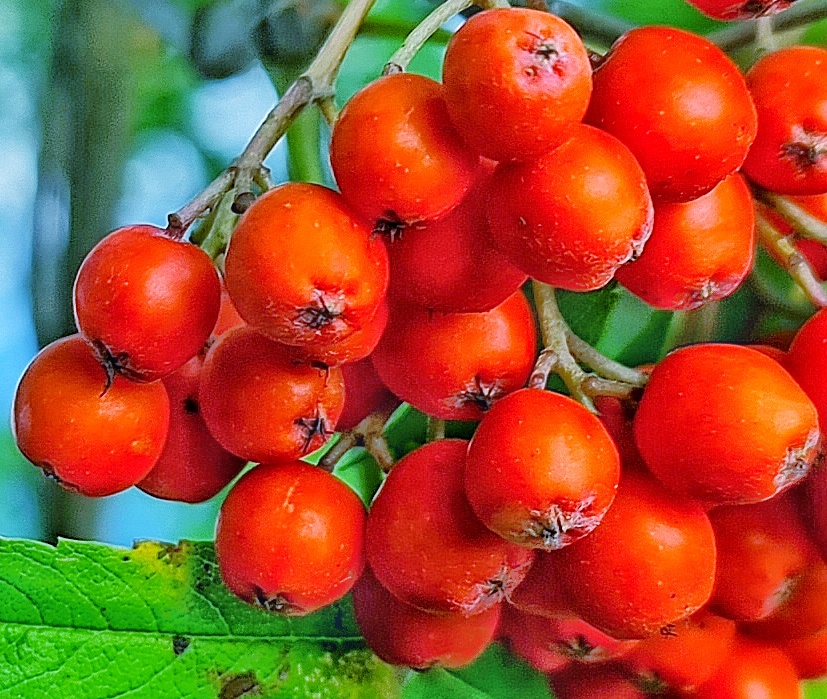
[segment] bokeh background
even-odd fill
[[[82,257],[108,230],[137,221],[164,226],[167,214],[185,204],[240,152],[283,88],[310,59],[342,5],[334,0],[0,0],[0,399],[0,414],[9,415],[16,381],[39,347],[72,331],[71,283]],[[159,501],[136,490],[94,501],[62,491],[24,460],[15,449],[8,419],[0,421],[0,535],[55,540],[59,535],[129,545],[136,539],[211,539],[220,496],[196,507]],[[339,102],[375,76],[410,28],[438,3],[427,0],[378,0],[363,34],[351,48],[337,89]],[[586,28],[598,44],[633,23],[670,23],[706,33],[722,29],[679,0],[579,0],[574,3],[548,3],[559,13],[599,12],[605,19]],[[280,144],[268,160],[275,182],[291,178],[331,182],[324,158],[326,132],[313,112],[293,128],[288,144]],[[441,32],[419,56],[411,69],[438,77],[441,54],[456,21]],[[826,23],[808,28],[809,41],[825,41]]]

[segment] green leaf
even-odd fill
[[[604,333],[606,326],[611,314],[619,303],[622,293],[619,286],[613,282],[599,290],[587,293],[577,293],[558,290],[557,295],[558,303],[561,311],[572,331],[582,339],[592,345],[596,345]]]
[[[367,18],[368,23],[375,23],[394,27],[405,30],[410,30],[423,19],[439,4],[438,0],[376,0]],[[342,5],[347,5],[346,1],[340,0]]]
[[[375,460],[365,448],[354,448],[349,451],[338,461],[333,474],[349,485],[359,496],[367,508],[383,480],[383,473]]]
[[[219,579],[211,544],[182,542],[176,546],[152,542],[139,543],[133,550],[112,548],[92,543],[61,541],[56,548],[39,542],[0,539],[0,699],[23,697],[78,697],[100,699],[129,695],[130,699],[273,697],[334,697],[371,698],[398,697],[400,691],[393,670],[365,649],[347,600],[302,619],[278,617],[240,602],[229,593]]]
[[[827,699],[827,682],[821,681],[819,682],[808,682],[804,683],[804,695],[805,699]]]
[[[512,699],[516,697],[523,699],[549,699],[551,694],[544,676],[508,652],[500,645],[494,644],[474,663],[462,669],[450,671],[435,669],[420,673],[411,672],[404,684],[403,699]]]

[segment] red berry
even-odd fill
[[[468,617],[457,613],[435,614],[423,611],[401,601],[385,590],[368,568],[353,590],[353,603],[357,623],[370,649],[386,662],[418,669],[425,669],[436,665],[447,668],[457,668],[469,664],[483,652],[493,638],[499,622],[502,605],[496,605],[478,614]]]
[[[563,142],[569,125],[583,120],[591,92],[591,68],[587,51],[577,33],[564,21],[555,15],[530,9],[506,8],[486,11],[473,16],[451,37],[444,60],[443,75],[449,112],[454,123],[464,138],[478,153],[495,160],[523,160],[541,155]]]
[[[618,639],[643,638],[696,612],[708,601],[713,587],[716,557],[714,535],[709,519],[701,505],[691,500],[676,496],[649,477],[631,471],[624,473],[615,500],[600,525],[588,536],[552,554],[557,572],[573,611],[593,625]]]
[[[227,452],[210,434],[202,417],[198,396],[199,383],[204,362],[204,354],[200,353],[181,368],[162,379],[170,399],[170,416],[169,433],[159,460],[146,477],[137,484],[140,489],[158,498],[193,503],[203,502],[213,497],[234,479],[247,461]]]
[[[622,666],[614,664],[593,668],[574,667],[562,673],[550,676],[549,681],[556,699],[646,699],[650,696],[639,688]]]
[[[398,403],[398,399],[386,388],[379,378],[369,358],[357,362],[344,364],[341,368],[345,385],[345,398],[343,410],[337,423],[337,430],[342,431],[350,430],[372,413],[392,406]]]
[[[751,270],[755,251],[755,225],[751,193],[742,177],[733,173],[703,196],[685,203],[664,203],[655,206],[654,229],[640,257],[618,269],[616,277],[627,289],[655,308],[673,310],[691,310],[729,296],[739,287]]]
[[[318,368],[293,358],[289,348],[260,335],[247,325],[226,332],[209,350],[204,365],[198,397],[204,419],[211,434],[228,451],[248,461],[292,461],[321,447],[333,433],[343,405],[344,382],[340,368]]]
[[[440,216],[457,205],[472,185],[478,166],[477,158],[466,149],[448,117],[442,85],[421,75],[403,73],[383,77],[366,86],[350,99],[341,112],[331,137],[330,158],[335,177],[345,199],[377,231],[393,235],[411,224]]]
[[[791,376],[777,362],[756,350],[741,346],[722,344],[699,344],[675,350],[654,368],[637,412],[634,425],[636,441],[646,465],[659,479],[676,492],[716,504],[734,504],[763,501],[806,477],[819,451],[820,435],[815,407]]]
[[[692,5],[708,16],[717,19],[727,21],[742,21],[760,17],[769,16],[784,11],[793,5],[796,0],[686,0]]]
[[[225,276],[228,291],[240,315],[258,331],[285,344],[299,346],[328,346],[367,326],[376,314],[386,292],[388,281],[388,258],[384,245],[352,214],[339,194],[322,186],[302,183],[287,183],[267,192],[255,202],[238,223],[227,250]]]
[[[533,314],[523,294],[518,291],[491,311],[479,313],[441,314],[413,307],[392,309],[390,321],[382,340],[372,355],[374,366],[383,383],[397,396],[423,412],[441,419],[460,420],[478,419],[501,397],[525,385],[535,362],[537,338]]]
[[[653,209],[643,172],[628,149],[614,137],[590,126],[576,124],[567,131],[567,138],[558,148],[532,162],[500,164],[491,180],[488,213],[492,238],[513,264],[535,279],[572,291],[588,291],[602,287],[610,281],[618,267],[639,254],[652,229]]]
[[[434,311],[450,313],[480,312],[491,310],[517,291],[526,280],[526,275],[514,266],[494,246],[489,234],[486,207],[488,177],[482,177],[456,209],[435,221],[425,222],[407,230],[388,246],[391,264],[391,277],[389,293],[394,305],[413,304]]]
[[[110,369],[137,381],[154,381],[182,366],[203,348],[216,323],[220,304],[220,280],[209,256],[194,245],[167,237],[162,229],[144,225],[121,228],[109,234],[90,251],[78,271],[74,289],[75,318],[80,332]]]
[[[822,428],[827,432],[827,374],[824,370],[824,366],[827,361],[827,310],[823,309],[813,315],[797,332],[790,346],[787,365],[790,372],[816,406]]]
[[[644,170],[652,196],[657,200],[686,201],[708,192],[719,182],[741,166],[755,137],[757,126],[755,107],[740,71],[724,52],[707,39],[673,27],[648,26],[632,29],[617,40],[594,74],[594,89],[586,120],[616,136],[632,151]]]
[[[506,598],[525,576],[533,559],[533,552],[505,541],[485,527],[475,516],[464,495],[462,481],[467,443],[461,440],[441,440],[429,443],[406,456],[394,466],[372,503],[367,525],[366,546],[368,563],[381,584],[400,600],[427,611],[460,613],[467,616],[483,612]]]
[[[746,79],[758,111],[758,134],[743,167],[746,175],[760,186],[782,194],[811,195],[827,193],[827,49],[804,46],[790,46],[766,55],[753,65],[747,74]]]
[[[476,514],[485,525],[504,538],[520,545],[551,550],[566,546],[586,535],[598,525],[614,499],[620,473],[619,455],[612,439],[598,418],[571,398],[539,389],[523,389],[498,401],[483,418],[470,444],[465,473],[465,488],[468,499]]]
[[[25,456],[68,489],[90,496],[106,496],[122,491],[143,479],[157,462],[166,441],[170,416],[169,398],[162,383],[139,384],[131,382],[120,376],[108,377],[88,346],[78,334],[53,342],[40,352],[26,370],[18,385],[13,408],[13,427],[17,444]]]
[[[222,578],[229,588],[241,599],[287,616],[301,616],[333,603],[346,594],[358,580],[364,568],[364,539],[365,509],[359,497],[345,484],[327,472],[301,461],[277,465],[260,465],[250,471],[231,489],[220,510],[215,537],[216,555]]]

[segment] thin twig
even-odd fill
[[[595,408],[590,396],[583,389],[583,382],[587,376],[586,372],[579,366],[569,350],[567,339],[568,327],[558,307],[554,288],[548,285],[534,280],[533,285],[534,296],[537,306],[542,339],[545,349],[554,353],[556,360],[554,370],[561,378],[573,397],[594,413]]]
[[[396,406],[394,408],[375,412],[365,418],[350,431],[342,433],[339,439],[322,458],[319,463],[320,467],[328,471],[332,471],[340,459],[352,448],[362,446],[373,456],[383,471],[388,471],[393,464],[394,460],[383,434],[384,427]]]
[[[267,179],[263,172],[263,162],[301,111],[310,104],[332,96],[334,83],[345,54],[375,0],[350,0],[321,49],[307,70],[291,84],[257,130],[239,157],[202,192],[182,208],[169,216],[167,234],[172,237],[181,238],[194,221],[212,208],[226,192],[235,186],[236,194],[233,210],[241,214],[254,198],[251,185]]]
[[[795,5],[781,13],[770,17],[772,28],[775,32],[806,26],[821,19],[827,18],[827,0],[818,0],[802,5]],[[756,19],[737,23],[710,34],[706,37],[727,52],[746,47],[755,41],[758,28]]]
[[[756,218],[756,226],[760,242],[776,260],[778,260],[792,278],[799,286],[810,301],[817,307],[827,307],[827,293],[804,256],[797,249],[791,240],[776,229],[760,212]]]
[[[814,216],[787,197],[764,190],[758,190],[754,188],[755,195],[761,202],[766,204],[777,212],[793,226],[799,236],[813,240],[827,245],[827,223]]]
[[[408,34],[399,49],[397,49],[385,65],[382,75],[389,75],[404,72],[413,58],[430,38],[445,22],[474,4],[473,0],[448,0],[438,6]]]
[[[566,336],[569,348],[575,358],[593,370],[602,378],[627,384],[633,387],[644,387],[648,380],[648,375],[641,371],[628,367],[613,360],[605,355],[577,336],[569,329]]]
[[[539,355],[536,361],[531,375],[527,383],[528,388],[545,389],[548,382],[549,378],[556,370],[558,359],[556,353],[552,350],[545,348]]]
[[[428,442],[440,440],[445,438],[446,430],[446,425],[445,420],[429,417],[427,422],[426,439]]]

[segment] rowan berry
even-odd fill
[[[375,232],[388,233],[392,237],[412,224],[438,217],[458,205],[473,183],[479,166],[477,157],[467,150],[450,121],[445,103],[445,88],[440,84],[421,75],[402,73],[383,77],[369,84],[352,97],[343,108],[332,132],[330,150],[331,165],[342,194],[354,211],[367,220]]]
[[[804,46],[790,46],[766,55],[753,65],[745,76],[758,111],[758,129],[757,136],[743,165],[743,171],[755,183],[774,192],[797,195],[827,194],[827,49]]]
[[[251,206],[236,226],[227,251],[225,266],[225,280],[230,296],[240,315],[255,329],[273,339],[291,346],[328,346],[363,328],[374,318],[385,295],[388,283],[388,261],[386,247],[351,212],[339,194],[322,186],[302,183],[288,183],[268,191]]]
[[[222,578],[232,592],[245,601],[286,616],[301,616],[331,604],[345,595],[358,580],[364,568],[364,544],[365,510],[360,498],[344,483],[325,471],[301,461],[275,465],[263,463],[247,473],[233,486],[222,505],[217,521],[215,543],[217,561]]]
[[[353,602],[356,621],[370,649],[386,662],[418,669],[425,669],[436,665],[447,668],[457,668],[468,664],[478,657],[490,643],[497,629],[503,606],[499,604],[471,617],[456,613],[434,614],[420,610],[396,598],[382,586],[368,568],[353,590]]]
[[[535,160],[522,163],[503,163],[498,166],[491,181],[488,214],[492,239],[513,264],[535,279],[566,290],[587,291],[602,287],[610,281],[618,267],[639,254],[652,231],[653,209],[643,172],[629,150],[614,137],[590,126],[576,124],[567,131],[567,139],[557,148]]]
[[[709,192],[689,202],[656,204],[653,231],[640,257],[617,269],[616,278],[635,295],[656,308],[671,310],[691,310],[726,297],[736,291],[752,269],[755,249],[755,225],[751,192],[741,176],[735,173],[725,178]]]
[[[540,389],[523,389],[501,399],[484,416],[471,441],[465,471],[465,491],[475,513],[486,526],[507,540],[524,546],[553,550],[566,546],[586,535],[598,525],[614,499],[620,473],[620,463],[617,450],[606,429],[597,417],[571,398]]]
[[[395,465],[375,497],[369,513],[366,534],[367,561],[380,583],[399,599],[426,611],[459,613],[468,616],[482,612],[505,599],[526,575],[534,556],[532,551],[508,542],[487,529],[475,516],[465,497],[462,480],[468,442],[460,440],[440,440],[429,443],[407,455]]]
[[[480,154],[497,161],[529,159],[544,154],[564,141],[569,126],[582,120],[587,108],[591,91],[591,68],[587,51],[577,33],[562,19],[546,12],[520,8],[505,8],[486,11],[473,16],[453,35],[448,45],[443,65],[443,79],[450,116],[466,142]]]
[[[246,460],[260,462],[292,461],[320,448],[334,432],[344,401],[344,385],[341,369],[315,366],[295,359],[287,346],[281,345],[259,334],[249,326],[242,326],[229,331],[220,337],[207,353],[200,383],[198,398],[204,420],[211,434],[226,450]]]
[[[159,460],[167,436],[170,417],[169,397],[162,383],[134,383],[120,376],[109,377],[82,337],[73,334],[50,344],[35,357],[22,376],[14,398],[13,429],[18,447],[27,458],[66,488],[85,495],[99,497],[119,492],[141,481]]]
[[[790,374],[774,360],[755,350],[743,346],[711,343],[683,347],[671,353],[654,368],[635,417],[634,428],[637,445],[648,468],[664,483],[676,492],[714,504],[740,504],[765,500],[798,482],[806,476],[819,452],[820,435],[815,407]]]
[[[521,292],[517,291],[504,302],[490,311],[478,313],[442,314],[415,307],[392,309],[390,322],[382,339],[372,355],[373,364],[381,380],[395,395],[427,414],[441,419],[458,420],[478,420],[501,397],[524,386],[531,372],[537,353],[537,337],[534,318],[527,301]]]
[[[733,2],[733,0],[686,0],[692,5],[708,16],[717,19],[727,21],[742,21],[772,15],[788,9],[797,0],[742,0]]]
[[[592,625],[618,639],[644,638],[698,611],[709,599],[713,588],[716,556],[713,530],[704,508],[697,502],[676,496],[647,475],[629,471],[623,474],[615,500],[598,527],[589,535],[558,551],[550,553],[572,610]]]
[[[108,370],[136,381],[153,381],[169,374],[187,362],[203,348],[216,323],[220,305],[220,280],[210,257],[195,245],[168,237],[163,230],[152,226],[139,225],[121,228],[109,234],[89,252],[78,271],[74,288],[74,312],[79,331],[95,350]]]
[[[586,121],[616,136],[630,149],[643,167],[652,196],[657,200],[687,201],[708,192],[719,182],[741,166],[755,137],[757,126],[756,111],[743,77],[737,67],[724,52],[707,39],[673,27],[647,26],[630,30],[617,40],[594,73],[594,88]]]

